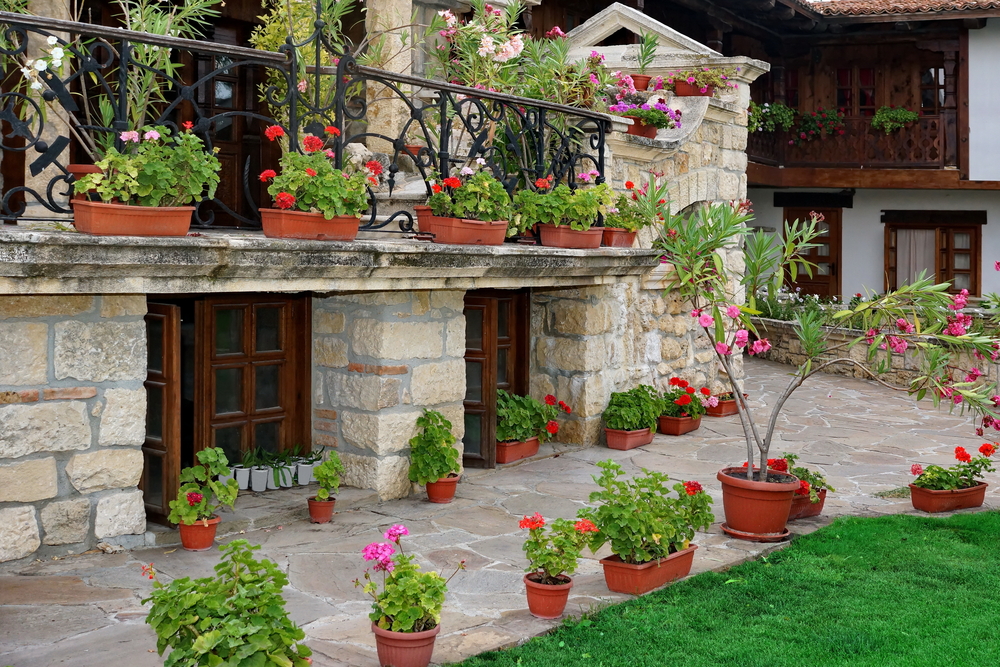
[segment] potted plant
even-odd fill
[[[243,465],[250,469],[250,489],[254,492],[259,493],[268,489],[268,481],[271,476],[271,469],[266,463],[265,452],[258,448],[244,452],[242,457]]]
[[[97,235],[184,236],[189,230],[195,203],[214,196],[219,180],[220,163],[213,152],[207,151],[203,141],[191,131],[189,122],[185,131],[173,136],[166,126],[146,127],[141,131],[134,130],[121,132],[122,150],[111,146],[96,165],[100,172],[82,175],[74,184],[75,193],[84,195],[92,190],[100,200],[75,199],[71,201],[74,211],[74,226],[81,232]]]
[[[241,453],[241,463],[232,466],[234,477],[236,479],[239,490],[247,490],[250,486],[250,466],[248,457],[252,459],[252,453],[249,451]]]
[[[845,135],[844,113],[842,109],[826,109],[821,106],[814,111],[800,114],[799,123],[791,133],[789,144],[798,146],[816,139],[826,138]]]
[[[754,133],[759,132],[773,132],[778,129],[789,131],[794,123],[796,113],[794,109],[780,102],[757,104],[751,100],[748,109],[748,132]]]
[[[510,233],[522,233],[538,224],[541,244],[545,246],[567,248],[599,248],[602,238],[601,228],[590,229],[597,222],[598,214],[605,214],[614,194],[605,182],[592,187],[572,189],[565,183],[552,187],[553,179],[549,177],[536,179],[535,190],[527,189],[518,191],[514,198],[515,212]],[[600,177],[598,170],[578,173],[577,178],[585,183]]]
[[[781,459],[787,463],[784,471],[789,472],[799,480],[799,487],[795,492],[787,521],[821,515],[828,492],[837,492],[821,473],[809,469],[803,466],[795,466],[798,456],[784,452]]]
[[[799,481],[796,476],[767,468],[771,443],[781,412],[796,389],[813,376],[835,365],[851,365],[887,387],[957,408],[994,421],[993,386],[982,379],[982,371],[970,369],[963,375],[959,369],[998,352],[1000,343],[996,338],[970,330],[971,317],[961,312],[969,297],[961,293],[949,295],[949,286],[923,278],[855,305],[847,304],[828,318],[808,308],[796,315],[794,330],[805,359],[791,374],[787,385],[769,405],[762,420],[748,406],[733,357],[745,350],[752,356],[768,352],[771,343],[757,332],[749,316],[757,310],[757,295],[766,287],[771,294],[799,273],[811,273],[812,267],[804,256],[814,245],[822,216],[785,223],[780,243],[768,232],[747,228],[753,213],[748,202],[713,204],[686,215],[670,216],[656,243],[674,270],[667,278],[667,287],[693,306],[691,314],[711,344],[736,400],[749,461],[758,460],[758,466],[726,467],[716,475],[722,486],[726,521],[722,529],[739,538],[759,541],[781,539]],[[907,385],[893,384],[891,375],[905,352],[907,363],[919,363],[920,374]],[[744,261],[738,273],[721,257],[741,247]]]
[[[529,612],[538,618],[549,619],[558,618],[564,612],[573,583],[570,576],[575,572],[582,548],[588,543],[590,534],[597,532],[597,527],[587,518],[575,522],[560,518],[555,520],[547,530],[544,518],[537,511],[532,517],[524,516],[519,524],[520,528],[529,530],[529,534],[522,547],[529,562],[524,578]]]
[[[296,470],[296,481],[301,486],[307,485],[313,481],[313,469],[323,458],[323,452],[326,448],[324,447],[320,450],[315,452],[311,451],[308,445],[303,444],[298,448],[299,454],[299,459]]]
[[[979,448],[980,455],[973,458],[963,446],[955,447],[954,454],[959,463],[949,468],[931,465],[925,469],[918,464],[911,465],[911,472],[918,477],[909,485],[912,505],[916,509],[930,513],[942,512],[981,506],[984,502],[987,483],[981,480],[985,472],[995,472],[991,458],[998,449],[996,444],[984,443]]]
[[[410,481],[418,484],[425,485],[429,501],[435,503],[450,503],[454,497],[460,477],[459,452],[454,446],[456,439],[451,430],[453,425],[439,412],[425,409],[423,415],[417,419],[417,426],[422,430],[410,440],[410,458],[409,477]]]
[[[732,392],[723,392],[723,393],[709,397],[705,400],[706,410],[706,415],[714,417],[723,417],[737,414],[737,410],[736,399]]]
[[[668,435],[681,435],[695,430],[700,427],[702,417],[706,411],[706,403],[710,398],[710,390],[704,387],[697,390],[684,379],[674,377],[669,380],[669,389],[663,393],[660,403],[659,432]]]
[[[875,113],[871,121],[871,125],[873,129],[884,131],[886,135],[902,129],[919,119],[919,114],[904,107],[886,106],[881,106]]]
[[[507,464],[537,454],[540,442],[544,442],[555,436],[559,430],[559,424],[556,420],[560,410],[569,415],[572,409],[563,401],[558,401],[554,395],[546,395],[543,403],[530,396],[521,396],[498,390],[497,401],[496,446],[496,459],[498,463]]]
[[[405,554],[401,545],[401,537],[410,534],[404,525],[393,525],[384,534],[385,542],[368,544],[362,551],[363,558],[375,565],[363,575],[364,583],[355,579],[355,586],[362,586],[365,593],[373,598],[373,610],[370,617],[375,635],[379,664],[383,667],[426,667],[431,660],[436,636],[440,630],[440,619],[448,584],[458,571],[464,568],[465,560],[461,561],[453,574],[447,580],[437,572],[422,572],[414,556]],[[372,571],[382,574],[382,591],[373,580]]]
[[[431,181],[432,194],[426,206],[415,206],[420,231],[434,234],[433,241],[439,243],[487,245],[501,245],[504,241],[512,211],[511,199],[503,185],[486,169],[477,170],[467,165],[461,169],[460,175],[441,179],[441,184]]]
[[[716,68],[705,66],[697,68],[670,72],[665,83],[673,88],[675,94],[680,97],[689,96],[714,96],[717,90],[738,88],[738,84],[730,80],[740,69],[732,67]]]
[[[645,102],[638,104],[623,101],[608,107],[611,113],[631,119],[633,123],[626,133],[647,138],[655,138],[659,129],[673,129],[681,126],[681,110],[670,109],[662,100],[651,103]]]
[[[613,206],[608,207],[603,229],[603,245],[610,247],[632,247],[638,230],[651,225],[661,223],[669,213],[668,187],[666,182],[658,183],[656,175],[650,172],[647,184],[637,187],[631,180],[624,183],[627,192],[619,195]]]
[[[287,488],[292,486],[294,475],[294,467],[291,461],[291,455],[287,452],[277,452],[270,455],[271,473],[268,488]]]
[[[640,385],[628,391],[612,393],[608,405],[602,416],[606,425],[605,430],[607,446],[612,449],[627,450],[651,443],[661,410],[659,393],[650,385]]]
[[[146,621],[157,635],[157,653],[162,656],[167,647],[171,649],[165,664],[174,665],[284,665],[288,667],[309,667],[311,651],[304,643],[305,633],[289,618],[282,592],[289,580],[277,564],[268,560],[256,560],[252,555],[260,546],[250,546],[247,540],[239,539],[220,547],[222,558],[213,576],[193,580],[187,577],[173,579],[166,587],[156,579],[151,594],[142,603],[152,603]],[[150,579],[155,579],[156,574],[152,564],[142,566],[142,571]]]
[[[272,196],[275,208],[260,208],[261,220],[265,236],[276,238],[291,238],[317,240],[351,241],[356,238],[362,213],[369,207],[369,185],[378,185],[377,176],[382,173],[382,164],[373,160],[366,163],[364,170],[344,171],[333,167],[334,152],[326,148],[326,139],[310,134],[302,138],[302,153],[288,149],[280,159],[280,174],[270,169],[263,171],[258,178],[263,182],[271,181],[267,192]],[[273,141],[284,135],[284,130],[278,124],[267,128],[265,134]],[[328,126],[324,132],[331,137],[337,137],[340,133],[336,127]]]
[[[331,451],[326,461],[312,469],[312,474],[319,486],[316,495],[307,499],[311,523],[327,523],[331,520],[336,499],[331,496],[339,490],[340,476],[344,471],[343,465],[336,451]]]
[[[647,90],[651,76],[644,74],[652,63],[656,54],[656,50],[658,43],[656,35],[652,33],[642,32],[637,55],[638,73],[632,75],[635,88],[643,91]]]
[[[594,552],[609,542],[613,556],[601,560],[608,588],[612,591],[640,595],[673,580],[686,576],[690,571],[696,546],[691,544],[696,529],[707,529],[715,519],[708,506],[713,502],[698,482],[690,481],[673,485],[678,498],[671,498],[666,483],[670,480],[666,474],[642,469],[643,475],[632,479],[618,479],[625,473],[620,465],[611,460],[596,463],[603,472],[593,478],[601,489],[590,494],[589,500],[599,506],[579,510],[578,517],[592,521],[599,530],[591,536],[590,547]]]
[[[198,465],[183,469],[179,475],[180,484],[177,499],[169,502],[170,512],[167,520],[178,525],[183,548],[190,551],[205,551],[212,547],[220,518],[215,512],[222,506],[233,508],[238,492],[237,482],[230,478],[224,485],[216,477],[229,475],[228,461],[222,449],[209,447],[196,453]]]

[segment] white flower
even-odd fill
[[[26,66],[21,68],[21,73],[27,78],[32,78],[34,74],[34,70],[31,67],[31,61],[29,61]]]
[[[55,36],[49,36],[46,41],[48,45],[52,46],[58,43],[58,38]]]
[[[61,60],[64,56],[64,50],[60,47],[54,47],[50,52],[50,56],[55,60]]]
[[[46,61],[40,59],[35,61],[33,67],[38,71],[45,71],[48,66]]]
[[[33,90],[40,90],[43,88],[43,84],[39,81],[36,80],[31,83],[30,88]]]
[[[486,161],[483,157],[479,157],[474,161],[481,166],[485,166],[486,165]]]
[[[54,68],[58,68],[62,66],[62,60],[52,60],[50,65]]]

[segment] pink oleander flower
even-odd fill
[[[896,321],[896,325],[899,330],[904,333],[914,333],[915,329],[914,325],[904,318],[898,318]]]
[[[740,329],[736,333],[734,339],[734,345],[737,347],[743,347],[747,345],[748,341],[749,334],[747,330]]]
[[[994,266],[994,267],[996,271],[1000,271],[1000,261],[995,261]]]
[[[914,463],[911,467],[910,471],[912,475],[917,476],[923,474],[923,469],[920,464]]]
[[[741,311],[739,307],[735,305],[731,305],[726,308],[726,313],[728,317],[735,319],[740,317]]]
[[[702,311],[699,309],[693,309],[691,312],[691,317],[696,318],[697,318],[701,315]]]
[[[711,315],[707,313],[704,313],[699,316],[698,321],[700,326],[705,327],[710,327],[714,325],[715,321]]]
[[[710,407],[716,407],[719,403],[719,398],[713,395],[705,399],[705,403]]]
[[[308,82],[306,79],[302,79],[297,83],[297,88],[300,93],[305,93],[308,87]]]
[[[957,294],[951,296],[953,303],[948,306],[951,309],[956,311],[965,308],[968,302],[968,297],[969,293],[967,289],[963,289]]]
[[[140,137],[138,131],[123,131],[120,135],[120,139],[125,142],[129,142],[140,143]]]
[[[397,542],[403,536],[409,535],[408,529],[403,525],[397,524],[391,526],[384,534],[385,539],[390,542]]]
[[[768,340],[769,339],[764,338],[756,341],[751,345],[748,351],[750,355],[757,355],[765,353],[771,349],[771,345]]]
[[[964,382],[974,382],[984,374],[979,368],[973,367],[968,373],[965,377]]]
[[[880,345],[880,349],[887,349],[887,345],[894,353],[903,354],[908,347],[907,341],[896,336],[888,336],[885,342]]]
[[[717,342],[715,346],[716,351],[721,355],[730,355],[732,351],[729,345],[725,343],[721,342]]]

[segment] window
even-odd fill
[[[928,67],[921,72],[920,89],[920,115],[938,115],[944,103],[945,93],[944,83],[945,79],[944,69],[940,67]]]
[[[885,211],[882,220],[886,222],[885,237],[885,265],[887,288],[894,289],[912,282],[923,272],[937,281],[951,283],[953,293],[965,289],[975,296],[980,292],[979,279],[980,271],[981,225],[985,223],[985,212]]]
[[[785,71],[785,84],[786,104],[793,109],[798,109],[799,103],[799,78],[797,69],[792,68]]]
[[[871,68],[854,68],[838,68],[836,72],[837,94],[837,107],[843,110],[847,116],[873,116],[876,110],[875,93],[875,70]]]

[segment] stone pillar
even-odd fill
[[[377,490],[381,499],[404,497],[410,493],[408,442],[417,432],[416,421],[425,408],[437,410],[452,422],[459,449],[464,432],[465,346],[464,290],[434,290],[346,294],[313,299],[313,444],[336,448],[345,465],[344,485]]]
[[[368,34],[382,32],[382,51],[387,59],[375,66],[397,73],[410,74],[412,66],[413,29],[391,30],[410,23],[413,12],[412,0],[368,0],[365,27]],[[404,102],[391,90],[377,83],[368,82],[366,92],[368,105],[366,117],[370,132],[377,132],[394,139],[398,136],[409,117],[409,112]],[[374,152],[391,153],[392,147],[387,141],[369,137],[367,141],[368,148]],[[407,91],[409,86],[401,86],[402,90]],[[399,35],[406,32],[405,38]]]

